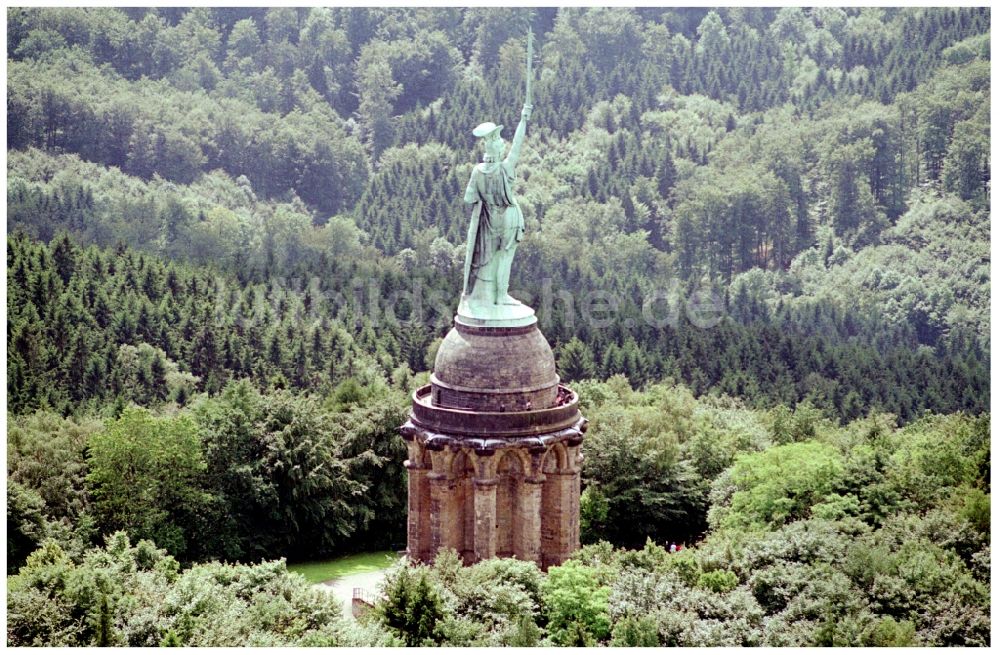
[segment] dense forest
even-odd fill
[[[710,9],[10,8],[7,14],[8,644],[195,645],[569,645],[980,645],[989,643],[990,10],[986,8]],[[513,127],[523,102],[527,30],[535,33],[534,106],[516,188],[528,227],[513,268],[512,293],[535,307],[563,379],[575,383],[592,426],[585,443],[582,553],[546,575],[514,560],[483,563],[459,577],[453,558],[393,572],[377,611],[363,624],[342,621],[337,603],[311,589],[281,563],[398,545],[405,539],[405,447],[394,430],[405,418],[409,391],[425,379],[458,301],[468,215],[460,197],[479,153],[470,130],[485,119]],[[714,321],[698,320],[698,301],[709,297],[721,311]],[[613,307],[600,322],[585,308],[594,297]],[[693,545],[678,555],[663,550],[670,540]]]
[[[811,406],[757,411],[730,397],[695,398],[686,387],[660,384],[636,392],[622,376],[579,384],[584,410],[593,423],[587,435],[581,522],[585,547],[569,561],[542,574],[534,563],[508,559],[487,560],[462,572],[457,552],[443,551],[432,566],[396,567],[387,578],[385,596],[361,623],[344,620],[337,600],[288,572],[283,559],[248,567],[238,562],[322,550],[352,531],[370,544],[377,530],[405,524],[401,479],[383,480],[368,449],[387,448],[397,411],[321,405],[280,392],[263,397],[243,382],[174,415],[156,416],[135,407],[103,425],[38,413],[11,425],[9,456],[8,563],[24,563],[8,581],[8,642],[20,645],[504,645],[855,646],[988,645],[990,641],[990,436],[988,416],[932,415],[897,429],[892,415],[873,415],[841,427]],[[381,404],[401,408],[405,394],[382,389]],[[288,474],[298,466],[325,473],[307,482]],[[137,498],[127,492],[140,475],[149,489]],[[382,451],[399,475],[402,453]],[[698,544],[670,554],[667,543]]]

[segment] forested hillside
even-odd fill
[[[988,8],[784,8],[433,8],[12,8],[8,10],[7,317],[9,644],[486,644],[883,645],[987,643],[989,564],[990,12]],[[278,565],[243,568],[201,563],[313,558],[402,543],[405,533],[405,449],[393,430],[405,417],[408,392],[424,379],[457,306],[469,215],[460,198],[479,153],[471,128],[492,119],[511,137],[524,99],[526,34],[535,38],[532,114],[515,187],[528,227],[513,267],[512,293],[535,308],[564,380],[575,383],[592,420],[583,481],[585,539],[627,548],[678,540],[704,545],[675,560],[652,545],[639,553],[595,545],[568,570],[566,586],[593,586],[595,616],[574,616],[555,578],[499,565],[476,572],[485,600],[442,565],[397,576],[395,600],[420,597],[426,622],[406,626],[407,607],[381,606],[377,622],[355,631]],[[168,590],[179,597],[236,594],[252,618],[149,604]],[[787,460],[818,473],[815,488],[776,488],[757,469],[787,476]],[[592,297],[615,306],[601,322],[586,312]],[[698,320],[696,305],[717,298],[718,320]]]
[[[610,328],[595,330],[557,305],[537,308],[569,380],[622,373],[638,384],[673,376],[700,392],[733,393],[765,406],[807,400],[847,420],[878,408],[907,419],[924,411],[985,410],[987,393],[989,51],[987,10],[786,10],[551,11],[547,10],[10,10],[8,214],[10,231],[47,242],[64,233],[56,283],[47,258],[9,247],[14,289],[48,288],[29,303],[12,293],[10,343],[31,333],[35,352],[11,347],[11,406],[17,411],[48,406],[64,412],[80,400],[115,398],[117,391],[83,380],[87,370],[110,369],[120,346],[147,343],[199,379],[194,389],[216,393],[227,380],[253,376],[261,386],[332,387],[344,378],[352,357],[330,358],[331,339],[362,344],[355,354],[389,375],[400,366],[425,369],[427,347],[448,328],[449,311],[426,312],[408,330],[378,316],[352,317],[332,295],[361,279],[382,296],[414,277],[448,304],[457,294],[465,223],[460,191],[477,158],[469,126],[487,117],[512,124],[522,99],[523,37],[530,18],[541,43],[536,98],[520,193],[530,227],[513,280],[528,299],[542,296],[542,281],[577,298],[596,289],[613,294],[621,306]],[[713,285],[727,302],[726,321],[714,330],[651,326],[639,316],[643,300],[673,282]],[[262,294],[273,312],[257,320],[260,336],[232,329],[233,315],[218,309],[210,322],[204,306],[224,295],[227,310]],[[126,249],[147,284],[115,291],[114,273],[85,262]],[[203,280],[190,303],[155,280],[184,276],[183,267]],[[49,332],[77,345],[74,365]],[[126,315],[110,332],[104,306]],[[405,303],[395,311],[405,323],[412,308]],[[82,311],[91,319],[59,322]]]

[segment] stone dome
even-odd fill
[[[457,322],[439,346],[431,381],[431,404],[440,407],[497,412],[511,412],[550,408],[557,404],[559,380],[551,347],[535,323],[518,327],[491,327],[469,326]]]

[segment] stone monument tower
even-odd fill
[[[579,545],[580,449],[587,423],[579,411],[577,394],[560,383],[550,345],[539,330],[534,310],[508,295],[511,262],[524,230],[523,216],[513,192],[514,172],[531,113],[530,94],[531,39],[529,35],[527,100],[507,158],[500,126],[485,122],[472,132],[483,139],[484,161],[475,167],[464,197],[472,206],[462,293],[454,325],[439,347],[430,383],[414,392],[410,418],[399,430],[408,443],[408,557],[430,562],[441,549],[454,548],[468,565],[492,557],[515,557],[536,562],[543,569],[562,563]]]
[[[587,423],[579,412],[576,394],[558,381],[551,349],[532,316],[529,324],[507,327],[471,324],[460,314],[439,349],[430,384],[414,391],[410,419],[399,429],[408,443],[408,557],[429,563],[442,548],[455,548],[467,564],[494,557],[513,557],[534,561],[544,569],[562,562],[579,547],[580,449]]]

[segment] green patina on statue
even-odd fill
[[[501,136],[503,126],[487,122],[476,127],[472,134],[482,139],[484,151],[483,162],[475,166],[463,199],[473,205],[468,235],[463,282],[463,291],[459,311],[460,316],[490,322],[520,322],[533,316],[533,311],[508,294],[511,266],[517,246],[524,234],[524,217],[513,191],[515,171],[531,113],[531,73],[532,39],[529,31],[526,79],[526,101],[508,153],[504,158],[505,142]]]

